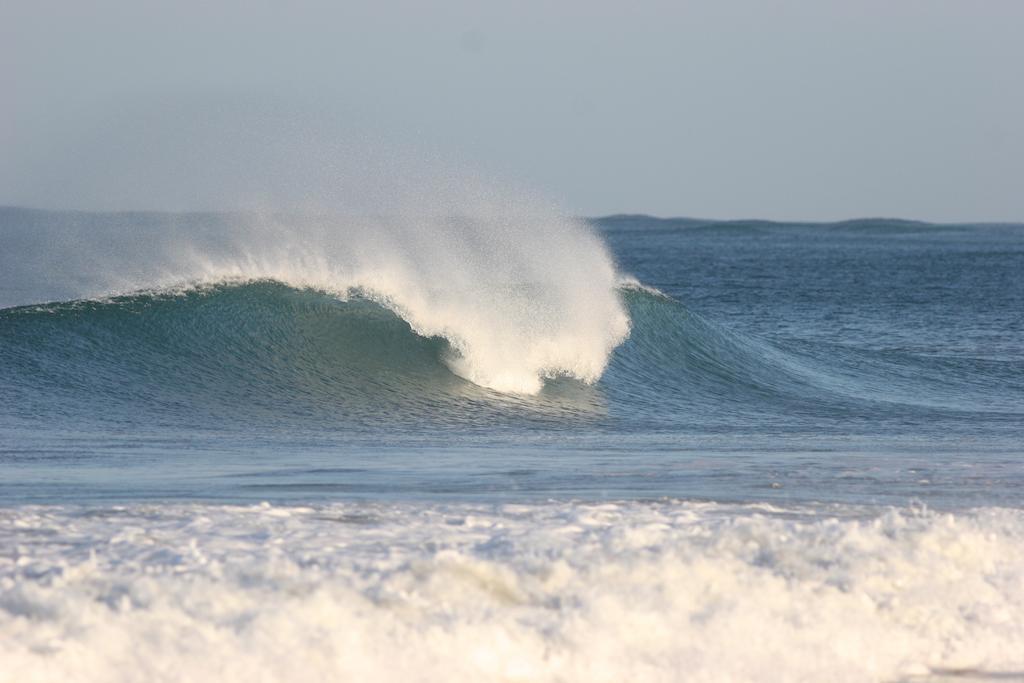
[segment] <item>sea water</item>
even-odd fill
[[[1024,668],[1024,225],[935,225],[885,219],[816,225],[617,216],[588,222],[501,197],[447,211],[367,216],[0,211],[0,680],[359,680],[446,681],[1005,680]]]

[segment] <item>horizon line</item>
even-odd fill
[[[938,226],[1010,226],[1024,227],[1024,220],[992,220],[936,221],[889,216],[873,216],[869,215],[827,220],[799,219],[780,219],[749,217],[712,218],[682,215],[665,216],[640,212],[617,212],[603,215],[572,215],[568,217],[589,222],[625,221],[632,220],[647,220],[667,223],[684,222],[695,224],[735,224],[752,223],[800,226],[835,225],[854,223],[883,222]],[[179,210],[157,209],[92,209],[46,208],[13,204],[0,204],[0,212],[19,211],[37,213],[102,215],[121,216],[137,214],[154,216],[165,215],[235,215],[257,214],[298,215],[345,215],[344,211],[316,211],[286,210],[263,211],[256,209],[195,209]],[[376,214],[366,212],[352,215],[388,215],[384,213]]]

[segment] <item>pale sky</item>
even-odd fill
[[[502,2],[319,2],[3,0],[0,14],[0,204],[96,209],[234,209],[245,195],[289,195],[285,187],[369,184],[364,175],[395,175],[410,164],[387,159],[439,158],[532,188],[573,212],[588,215],[629,212],[723,218],[820,219],[883,216],[936,220],[1024,221],[1024,3],[1020,0],[720,0],[696,2]]]

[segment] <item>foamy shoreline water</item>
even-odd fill
[[[914,508],[729,506],[711,503],[663,501],[592,504],[555,502],[525,505],[337,503],[305,507],[142,504],[119,506],[26,506],[0,509],[0,681],[146,680],[617,681],[825,680],[866,681],[910,680],[951,669],[1003,673],[1024,669],[1024,510],[984,508],[950,514]]]

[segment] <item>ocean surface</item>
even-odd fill
[[[49,212],[0,207],[0,681],[56,680],[651,681],[1024,681],[1024,225],[943,225],[880,219],[811,224],[615,216],[581,221],[526,203],[494,201],[447,214],[375,216]]]

